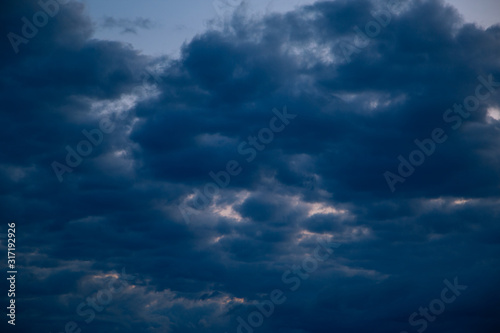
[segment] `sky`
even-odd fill
[[[301,5],[312,4],[316,0],[257,0],[251,1],[229,0],[221,0],[201,1],[197,0],[179,1],[149,0],[147,4],[133,0],[110,0],[106,1],[92,0],[81,0],[86,6],[87,13],[92,17],[97,27],[95,36],[99,38],[117,40],[132,44],[137,48],[149,54],[160,55],[168,54],[173,57],[178,57],[183,43],[189,41],[196,35],[204,32],[207,28],[219,26],[241,5],[249,15],[261,15],[273,12],[285,12],[293,9]],[[498,13],[500,9],[500,3],[496,0],[484,0],[472,2],[467,0],[447,0],[446,2],[457,8],[465,20],[487,27],[498,22]],[[133,21],[139,18],[149,20],[151,24],[146,28],[139,28],[132,32],[117,26],[113,27],[105,26],[106,18],[111,17],[117,19]]]
[[[500,328],[500,268],[500,26],[497,1],[380,0],[292,1],[135,1],[9,0],[1,3],[0,100],[0,227],[2,332],[245,333],[424,333],[497,333]]]
[[[202,33],[209,28],[221,27],[237,9],[243,10],[249,15],[261,15],[273,12],[285,12],[298,6],[314,2],[313,0],[261,0],[249,1],[231,0],[201,1],[197,0],[177,1],[151,0],[147,6],[135,0],[114,0],[108,1],[82,0],[86,7],[88,13],[93,19],[96,26],[96,38],[119,40],[133,45],[144,52],[158,56],[167,54],[173,57],[178,57],[183,43],[187,42],[196,35]],[[113,27],[106,26],[105,22],[108,17],[112,17],[133,22],[139,18],[149,20],[150,24],[147,28],[139,29],[132,32],[117,26]]]
[[[233,13],[241,5],[249,15],[260,15],[273,12],[286,12],[299,6],[314,3],[316,0],[255,0],[251,1],[229,0],[218,0],[203,1],[195,0],[179,1],[149,0],[147,6],[142,2],[134,0],[110,0],[106,1],[94,0],[81,0],[86,6],[87,13],[92,17],[97,27],[95,36],[99,38],[117,40],[132,44],[137,48],[147,53],[158,55],[168,54],[173,57],[179,56],[180,48],[184,42],[188,41],[196,35],[204,32],[207,28],[219,25]],[[446,0],[446,3],[450,4],[457,8],[465,20],[487,27],[498,22],[498,13],[500,9],[500,3],[496,0],[484,0],[472,2],[468,0]],[[139,18],[150,20],[149,28],[137,29],[133,32],[117,27],[104,26],[108,17],[125,20],[133,21]]]

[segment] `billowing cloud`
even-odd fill
[[[500,25],[484,28],[464,22],[456,10],[440,1],[322,1],[285,13],[250,18],[237,11],[225,28],[208,30],[185,44],[179,58],[149,57],[125,44],[93,38],[93,25],[80,3],[57,4],[58,11],[29,38],[23,35],[24,16],[32,23],[37,12],[44,10],[38,2],[27,0],[2,4],[2,36],[12,33],[26,40],[3,38],[0,69],[3,130],[0,134],[0,220],[17,222],[19,304],[16,328],[19,332],[64,331],[66,323],[91,332],[237,332],[251,329],[257,332],[413,332],[424,328],[429,332],[498,332],[497,293],[499,241],[499,120],[495,113],[500,107]],[[443,303],[442,290],[455,282],[467,286],[453,302]],[[444,303],[446,308],[431,320],[419,313],[421,307],[435,306]],[[273,312],[257,327],[255,313]],[[271,300],[284,300],[269,310],[258,310]],[[109,287],[124,279],[128,277],[121,291]],[[84,302],[95,297],[95,307]]]

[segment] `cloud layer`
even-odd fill
[[[69,2],[15,52],[8,38],[2,38],[0,74],[1,122],[6,125],[0,133],[0,219],[17,223],[19,282],[18,332],[62,332],[66,323],[73,320],[85,332],[236,332],[242,318],[246,321],[258,302],[269,300],[274,289],[285,291],[286,299],[255,331],[293,333],[320,332],[416,332],[423,324],[410,325],[408,317],[440,296],[446,278],[469,287],[434,320],[427,320],[426,332],[498,332],[499,253],[500,123],[496,113],[500,108],[500,62],[500,25],[485,29],[463,22],[457,10],[439,1],[404,1],[389,8],[383,1],[320,1],[291,12],[251,18],[238,11],[223,29],[207,31],[184,45],[179,59],[148,57],[127,45],[92,38],[93,26],[80,3]],[[388,171],[398,175],[399,155],[407,159],[417,147],[414,141],[427,139],[439,127],[449,138],[392,192],[383,174]],[[76,311],[78,305],[102,290],[124,269],[134,277],[89,323]],[[37,1],[22,1],[2,3],[2,36],[12,33],[23,36],[23,16],[30,21],[41,8]],[[293,272],[301,285],[294,291],[282,274],[308,262],[318,245],[333,241],[341,245],[304,278]],[[489,94],[467,117],[455,112],[462,122],[445,120],[442,115],[476,93],[477,86],[491,75],[491,84],[480,91]],[[103,134],[79,164],[67,165],[68,147],[77,153],[80,141],[91,141],[84,132]],[[373,38],[363,39],[353,27],[370,34],[370,26],[385,14],[390,19]],[[67,168],[59,181],[53,169],[54,160]],[[103,118],[113,127],[106,133],[101,130]]]

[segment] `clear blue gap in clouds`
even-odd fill
[[[104,17],[134,20],[139,17],[151,20],[153,27],[147,30],[138,28],[136,34],[130,33],[122,33],[122,29],[116,28],[112,29],[99,27],[96,31],[95,38],[121,41],[129,43],[146,54],[157,55],[169,55],[177,57],[183,43],[206,30],[209,21],[217,18],[217,13],[213,6],[214,0],[195,0],[177,1],[149,0],[145,2],[137,0],[80,0],[85,3],[91,17],[97,24],[102,23]],[[456,7],[467,21],[474,22],[486,27],[496,23],[500,12],[500,0],[479,0],[475,1],[463,0],[445,0]],[[249,11],[256,14],[288,11],[299,5],[314,3],[316,0],[255,0],[246,1]],[[238,0],[219,0],[233,3]]]
[[[488,116],[488,108],[500,106],[500,26],[485,30],[472,25],[462,25],[455,12],[435,1],[415,1],[415,5],[393,17],[389,25],[348,60],[344,60],[339,43],[356,39],[351,26],[373,21],[369,0],[349,0],[321,3],[269,19],[234,25],[225,31],[209,31],[188,42],[180,60],[165,63],[155,97],[130,106],[129,96],[141,86],[137,76],[155,60],[119,43],[93,38],[91,22],[74,1],[68,4],[16,52],[4,37],[0,56],[0,123],[6,124],[0,132],[0,221],[16,220],[20,271],[18,333],[79,331],[64,328],[66,323],[74,320],[82,332],[105,333],[203,333],[236,332],[240,316],[248,326],[249,315],[258,311],[253,301],[274,299],[269,293],[278,287],[287,297],[254,333],[355,333],[419,332],[499,333],[500,223],[500,149],[500,120]],[[449,138],[392,194],[383,177],[384,171],[398,172],[398,154],[407,158],[417,147],[414,140],[425,140],[436,127],[442,127]],[[2,2],[0,35],[21,31],[22,15],[33,16],[38,0]],[[194,206],[192,194],[215,182],[210,172],[221,173],[233,159],[245,169],[204,206]],[[115,19],[147,18],[157,8],[151,0],[133,12],[136,3],[123,1],[106,10]],[[343,244],[304,277],[305,260],[314,255],[318,242],[332,239]],[[99,297],[122,268],[135,277],[129,287],[107,300]],[[435,321],[417,314],[418,325],[412,325],[408,317],[443,300],[447,306]],[[483,96],[470,115],[452,105],[473,101],[470,96]],[[55,160],[72,168],[59,182],[51,165]],[[195,208],[188,224],[178,212],[181,202]],[[285,106],[296,118],[288,124],[272,110],[283,110]],[[115,130],[106,131],[100,122],[110,116]],[[248,148],[256,136],[265,148]],[[86,304],[96,296],[100,311]],[[259,137],[269,127],[274,134]],[[138,30],[138,36],[155,30]]]
[[[182,43],[189,41],[192,37],[205,31],[210,21],[220,19],[214,7],[214,0],[208,0],[204,1],[198,0],[175,1],[149,0],[145,3],[137,0],[111,0],[107,1],[95,0],[80,0],[85,3],[92,19],[97,23],[101,23],[104,17],[113,17],[119,19],[126,18],[132,20],[138,17],[150,19],[156,25],[150,30],[139,29],[137,34],[121,33],[120,29],[107,29],[97,28],[95,38],[123,41],[131,44],[136,48],[142,50],[147,54],[160,55],[164,54],[177,56]],[[278,11],[281,12],[290,10],[301,4],[313,3],[315,0],[254,0],[245,2],[250,13],[260,14]],[[221,0],[230,3],[234,3],[238,0]]]

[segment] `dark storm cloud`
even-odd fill
[[[456,278],[469,288],[433,322],[429,322],[427,332],[496,332],[498,300],[489,296],[498,293],[499,211],[499,121],[489,116],[488,110],[499,108],[500,94],[494,91],[456,131],[442,118],[445,111],[474,93],[480,76],[500,81],[500,25],[483,29],[463,22],[456,10],[438,1],[408,1],[391,15],[391,22],[347,61],[340,46],[358,39],[353,26],[364,28],[385,5],[382,1],[321,1],[286,13],[251,19],[237,13],[230,25],[221,31],[209,30],[184,45],[179,59],[149,58],[120,43],[92,39],[92,25],[81,4],[70,2],[15,53],[8,38],[3,38],[0,73],[3,130],[0,134],[0,205],[2,220],[16,220],[18,227],[20,281],[25,284],[17,299],[27,305],[19,309],[18,327],[21,332],[61,331],[70,319],[92,332],[107,332],[117,327],[122,332],[236,332],[239,316],[245,320],[256,308],[252,301],[267,301],[273,288],[285,291],[287,299],[255,332],[413,332],[421,326],[410,326],[407,317],[439,296],[445,281]],[[406,157],[416,148],[414,139],[425,140],[436,127],[445,128],[448,139],[392,194],[383,176],[385,171],[397,172],[399,154]],[[137,278],[87,325],[75,311],[79,303],[102,289],[102,282],[124,267]],[[97,129],[102,118],[109,119],[115,127],[60,183],[51,166],[54,160],[66,164],[67,145],[74,148],[86,138],[81,131]],[[332,240],[343,244],[293,291],[281,275],[313,254],[318,243]],[[22,33],[23,17],[31,18],[41,7],[36,1],[2,3],[2,35]],[[194,205],[207,184],[216,182],[209,172],[220,174],[231,160],[238,161],[243,170],[203,205]],[[262,148],[251,142],[284,107],[295,117]],[[190,222],[185,221],[178,207],[190,207]],[[110,17],[110,25],[123,27],[122,20]],[[254,148],[255,159],[239,147]],[[149,26],[146,18],[138,25]]]

